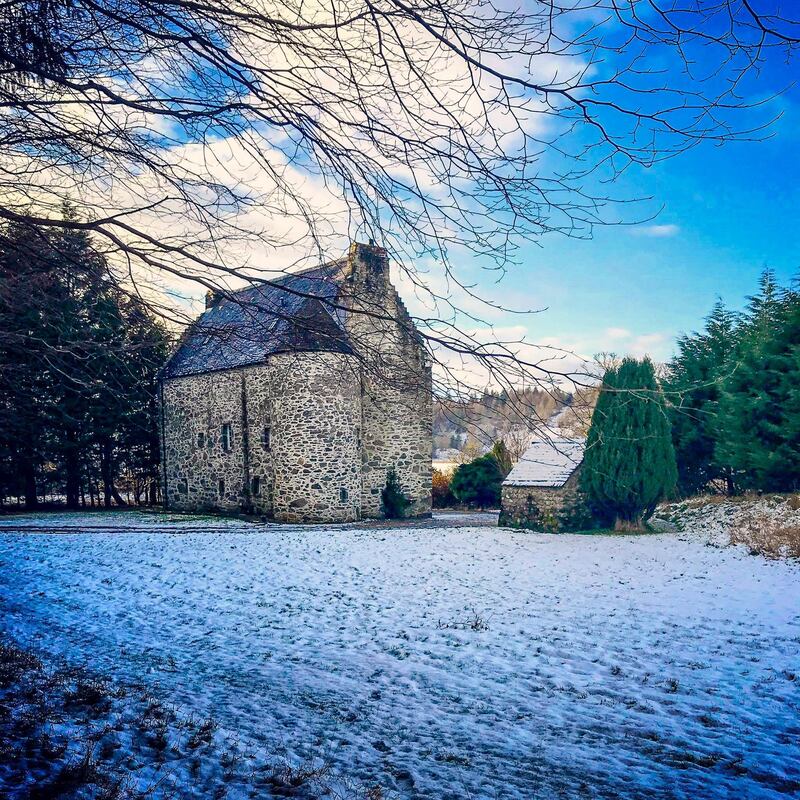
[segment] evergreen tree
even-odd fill
[[[469,505],[476,505],[481,508],[496,507],[500,503],[501,486],[504,476],[495,458],[489,453],[466,464],[462,464],[455,470],[450,486],[453,493],[460,502]]]
[[[147,499],[155,500],[158,457],[155,410],[155,379],[166,356],[168,338],[163,327],[152,318],[140,301],[128,298],[115,281],[106,262],[85,232],[69,228],[58,234],[29,226],[9,225],[0,231],[0,499],[23,494],[31,508],[48,487],[74,508],[85,502],[86,489],[93,499],[95,483],[101,482],[105,505],[125,503],[115,484],[122,470],[135,470],[148,487]],[[71,208],[64,207],[65,219],[75,219]]]
[[[581,472],[581,488],[591,505],[604,515],[614,516],[616,530],[639,530],[652,514],[658,502],[674,490],[677,478],[675,458],[665,400],[656,380],[652,363],[648,358],[640,361],[626,357],[618,367],[607,369],[587,440],[586,452]]]
[[[670,408],[673,441],[678,469],[678,489],[682,495],[691,495],[706,488],[712,482],[721,479],[725,481],[727,491],[730,495],[734,490],[730,465],[726,463],[717,447],[719,431],[719,405],[723,384],[732,367],[732,356],[736,349],[738,333],[736,316],[718,300],[707,320],[703,332],[681,337],[678,341],[678,353],[669,365],[665,388]]]
[[[52,388],[52,374],[46,369],[48,356],[54,352],[55,329],[51,313],[56,304],[57,296],[51,276],[56,267],[56,252],[49,237],[36,228],[12,223],[0,234],[0,449],[3,471],[0,481],[0,498],[23,495],[28,509],[37,506],[40,492],[47,435],[46,420]]]
[[[764,275],[760,294],[751,299],[747,320],[737,351],[736,364],[724,387],[721,400],[718,450],[721,458],[729,460],[742,487],[767,491],[794,491],[800,488],[800,300],[796,293],[777,290],[772,281],[766,282]]]
[[[760,275],[758,293],[749,297],[746,315],[747,323],[746,331],[748,336],[759,340],[769,337],[770,333],[781,317],[781,312],[786,296],[786,292],[777,282],[774,271],[769,268],[765,268]]]
[[[389,519],[399,519],[404,517],[411,503],[411,501],[403,491],[399,478],[395,469],[391,468],[387,473],[386,483],[381,493],[382,505],[382,509],[385,517]]]

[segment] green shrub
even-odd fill
[[[491,454],[487,454],[457,468],[450,483],[452,492],[460,502],[485,508],[491,506],[498,506],[500,502],[501,486],[504,477],[496,459]]]
[[[652,362],[647,358],[641,361],[626,357],[618,368],[611,368],[606,373],[588,436],[580,483],[590,505],[598,514],[614,518],[616,530],[639,530],[654,511],[657,503],[674,490],[677,478],[676,463],[664,398],[656,379]]]
[[[386,483],[381,493],[382,504],[382,508],[384,516],[389,519],[399,519],[404,517],[412,502],[403,491],[397,474],[395,469],[391,468],[387,473]]]

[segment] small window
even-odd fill
[[[233,442],[233,438],[232,427],[230,423],[226,423],[222,425],[221,439],[222,449],[227,452],[231,450]]]
[[[225,480],[223,479],[219,479],[218,486],[218,492],[220,497],[224,497],[225,495]]]
[[[251,481],[251,494],[254,496],[260,496],[260,476],[254,476]]]
[[[262,437],[262,443],[264,450],[269,452],[271,449],[271,426],[267,425],[263,428]]]
[[[347,489],[345,488],[340,488],[340,500],[341,502],[345,502],[347,501],[349,497],[349,493]]]
[[[199,448],[203,448],[205,443],[205,435],[202,431],[197,434],[197,447]]]
[[[362,444],[361,439],[361,429],[357,427],[355,430],[356,442],[357,448],[360,449]]]

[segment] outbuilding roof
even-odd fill
[[[558,488],[563,486],[581,463],[585,448],[585,440],[565,439],[534,440],[503,482],[504,486],[522,486]]]
[[[304,352],[319,351],[352,352],[341,311],[331,307],[339,296],[346,273],[347,258],[297,273],[286,275],[270,283],[253,286],[220,298],[191,325],[162,373],[167,378],[201,373],[261,363],[270,355],[281,352]]]

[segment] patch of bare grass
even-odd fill
[[[743,516],[739,522],[730,531],[730,542],[734,545],[744,545],[751,554],[772,558],[800,558],[800,525],[782,523],[767,513],[752,511]],[[794,496],[786,501],[794,511],[800,507],[800,498]],[[797,499],[797,507],[790,504]]]
[[[465,619],[447,621],[439,620],[436,627],[441,630],[449,629],[454,630],[470,630],[480,632],[489,630],[489,620],[481,616],[474,610],[471,615]]]

